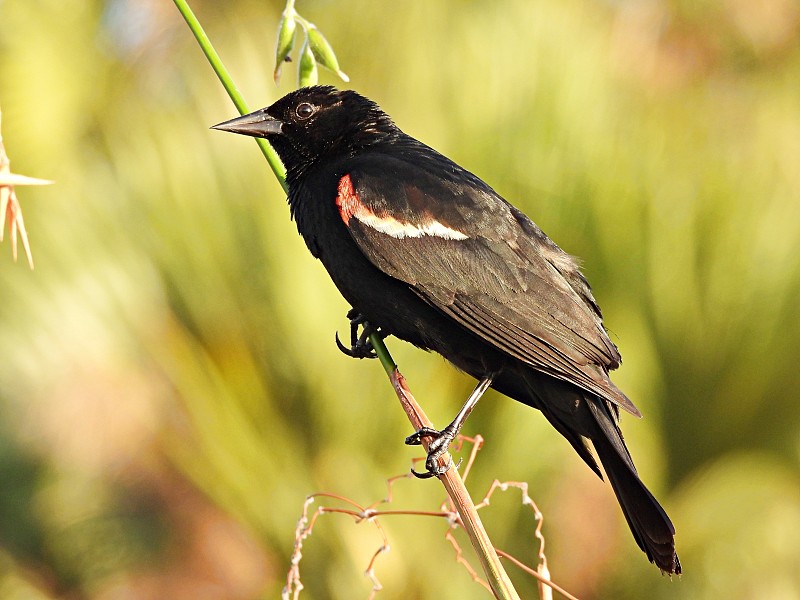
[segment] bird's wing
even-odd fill
[[[416,155],[413,162],[383,154],[352,159],[339,180],[336,204],[340,215],[359,248],[376,267],[411,286],[423,299],[491,345],[541,371],[604,397],[635,415],[640,414],[631,401],[608,379],[607,371],[620,365],[620,355],[603,328],[600,311],[575,261],[552,242],[522,213],[510,205],[478,178],[439,155],[421,161]]]

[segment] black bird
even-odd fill
[[[420,435],[436,436],[426,465],[433,476],[444,472],[435,459],[444,452],[481,394],[489,387],[541,411],[597,475],[603,477],[590,447],[600,459],[638,546],[663,572],[680,574],[682,569],[674,546],[674,526],[661,506],[641,481],[618,426],[619,408],[640,417],[637,407],[610,381],[608,372],[618,367],[622,358],[603,327],[601,312],[575,260],[548,238],[527,216],[506,201],[481,179],[421,142],[403,133],[377,104],[355,92],[317,85],[290,93],[271,106],[214,126],[218,129],[269,140],[287,168],[288,200],[292,216],[311,253],[322,262],[343,297],[353,306],[351,327],[365,324],[444,357],[480,382],[455,421],[440,432],[422,431],[407,440],[418,443]],[[353,334],[355,355],[365,356],[365,337]]]

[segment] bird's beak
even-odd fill
[[[254,137],[266,138],[267,136],[281,133],[283,123],[279,120],[272,117],[262,110],[259,110],[212,126],[211,129],[216,129]]]

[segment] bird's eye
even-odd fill
[[[315,113],[316,109],[313,105],[307,102],[303,102],[297,106],[295,111],[298,118],[303,119],[307,119]]]

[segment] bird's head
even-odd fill
[[[393,139],[400,133],[388,115],[374,102],[350,90],[339,90],[331,86],[314,86],[299,89],[288,94],[270,106],[216,125],[211,128],[256,137],[266,138],[278,153],[288,170],[301,169],[312,163],[330,156],[352,156],[373,145]]]

